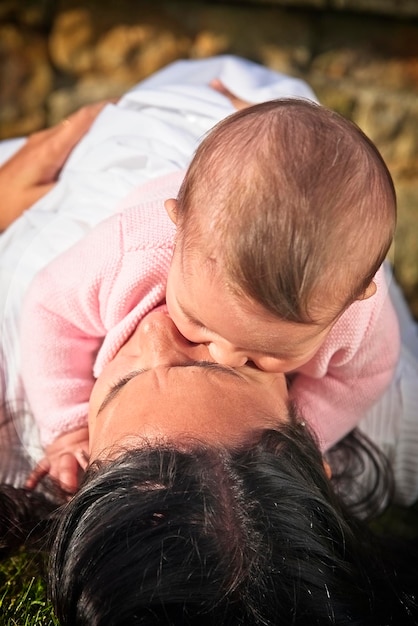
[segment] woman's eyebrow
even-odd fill
[[[145,368],[147,369],[134,370],[124,376],[110,388],[98,410],[97,415],[117,396],[123,387],[131,380],[139,375],[147,372],[151,370],[151,368]],[[236,378],[243,380],[243,376],[239,372],[228,366],[225,366],[217,363],[206,361],[192,361],[185,363],[171,366],[169,369],[189,367],[200,367],[209,370],[229,374]]]
[[[127,374],[121,378],[116,383],[112,385],[108,393],[107,393],[98,410],[97,415],[116,397],[120,391],[130,380],[139,375],[148,371],[148,369],[142,369],[138,370],[134,370]]]

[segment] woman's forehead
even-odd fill
[[[103,450],[118,441],[131,440],[138,436],[151,440],[169,439],[174,440],[191,437],[213,444],[223,444],[237,443],[247,438],[252,431],[277,426],[278,421],[288,420],[285,402],[276,404],[266,397],[261,386],[241,376],[237,371],[213,363],[162,367],[145,371],[130,379],[107,404],[97,418],[100,423],[95,431],[95,437]],[[96,442],[93,449],[98,450]]]

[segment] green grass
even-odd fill
[[[371,524],[372,528],[377,532],[385,535],[395,535],[407,539],[418,539],[418,501],[411,507],[392,506],[379,518]]]
[[[0,563],[0,626],[57,626],[58,622],[55,618],[46,597],[46,590],[41,573],[44,566],[41,557],[21,553],[17,556],[6,560]]]
[[[41,573],[45,567],[41,557],[27,554],[23,552],[17,556],[0,563],[0,626],[58,626],[58,623],[47,600],[46,589]],[[373,527],[379,532],[410,538],[418,538],[418,503],[409,508],[391,506],[383,516],[373,523]]]

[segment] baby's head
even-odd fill
[[[252,359],[260,368],[288,371],[307,361],[317,350],[335,321],[350,304],[374,294],[373,277],[384,259],[392,241],[396,219],[396,198],[391,176],[377,149],[358,127],[334,112],[305,100],[283,99],[246,108],[221,122],[200,145],[186,175],[176,203],[168,201],[167,208],[176,214],[178,238],[168,285],[168,307],[177,327],[190,341],[208,343],[215,360],[235,366]]]

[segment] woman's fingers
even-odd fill
[[[28,173],[32,178],[31,182],[36,185],[54,182],[73,149],[90,128],[97,116],[110,101],[105,101],[83,107],[55,126],[33,134],[22,149],[27,149],[35,159],[34,166]]]

